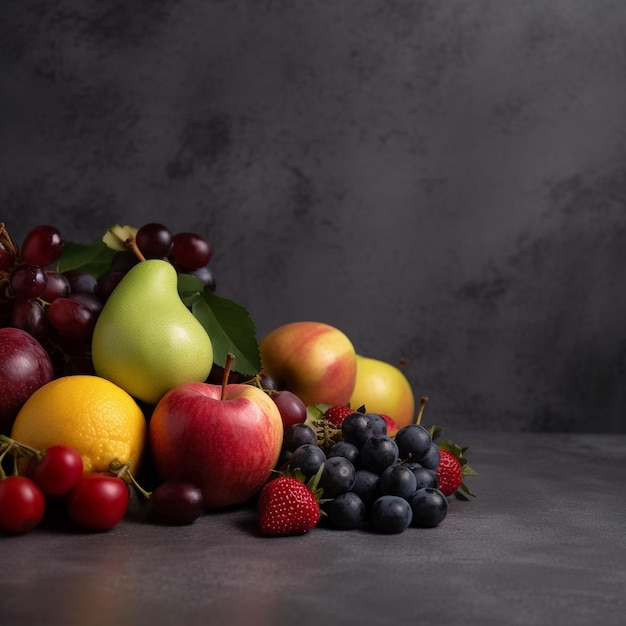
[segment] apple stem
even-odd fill
[[[144,261],[146,260],[144,256],[137,245],[135,238],[131,234],[124,242],[125,247],[131,250],[140,261]]]
[[[420,425],[423,414],[427,403],[428,403],[429,399],[427,396],[422,396],[420,400],[420,406],[417,413],[416,417],[414,421],[415,424]]]
[[[227,356],[222,379],[221,399],[222,401],[225,399],[226,389],[228,382],[229,377],[232,364],[235,357],[233,353],[228,352]]]
[[[398,368],[401,369],[405,366],[407,362],[407,358],[405,357],[401,357],[397,365]]]

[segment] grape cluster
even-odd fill
[[[334,528],[344,530],[368,527],[377,532],[386,533],[399,533],[410,527],[430,528],[439,525],[447,516],[448,500],[438,488],[437,467],[439,463],[439,449],[426,428],[418,424],[403,426],[393,438],[387,434],[387,424],[379,414],[355,411],[344,418],[332,443],[325,443],[326,439],[320,436],[320,429],[326,429],[327,425],[303,423],[292,425],[285,430],[280,469],[289,472],[300,472],[307,481],[321,469],[318,486],[322,488],[322,505],[324,523]]]
[[[4,225],[0,223],[0,327],[15,327],[26,331],[41,343],[52,359],[56,375],[93,374],[91,355],[91,339],[97,319],[108,297],[126,273],[143,258],[160,258],[169,261],[179,273],[186,273],[196,276],[208,290],[215,291],[216,285],[210,265],[212,247],[205,238],[193,232],[172,233],[164,224],[148,223],[139,228],[134,237],[139,255],[129,248],[115,253],[106,272],[98,276],[80,269],[59,272],[57,264],[64,250],[64,238],[55,226],[41,224],[30,231],[19,246]]]

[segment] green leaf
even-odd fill
[[[261,366],[261,361],[256,332],[256,327],[247,310],[236,302],[217,296],[206,289],[193,292],[193,284],[186,279],[182,279],[180,285],[185,295],[181,297],[206,330],[212,342],[214,354],[214,362],[221,367],[225,366],[228,353],[232,353],[235,357],[231,369],[246,376],[253,376],[259,373]]]
[[[63,252],[57,263],[57,271],[61,273],[72,270],[80,270],[85,271],[97,277],[101,276],[109,270],[115,251],[106,246],[101,240],[92,244],[79,244],[67,241],[64,246]]]

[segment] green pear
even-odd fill
[[[113,382],[141,401],[154,405],[172,387],[185,382],[204,382],[213,366],[213,350],[211,340],[204,328],[182,301],[178,294],[176,269],[168,262],[157,258],[139,262],[129,270],[110,295],[99,316],[94,329],[92,341],[92,358],[96,374]]]

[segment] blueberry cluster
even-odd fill
[[[349,530],[369,526],[372,530],[383,533],[399,533],[410,527],[436,527],[447,515],[448,501],[439,489],[436,469],[439,463],[439,449],[426,428],[417,424],[406,425],[392,437],[388,435],[386,421],[379,414],[354,412],[342,420],[340,439],[327,448],[319,447],[316,430],[307,424],[294,424],[286,430],[283,444],[286,467],[292,471],[299,470],[307,480],[313,477],[323,465],[318,485],[322,490],[323,523],[337,529]]]

